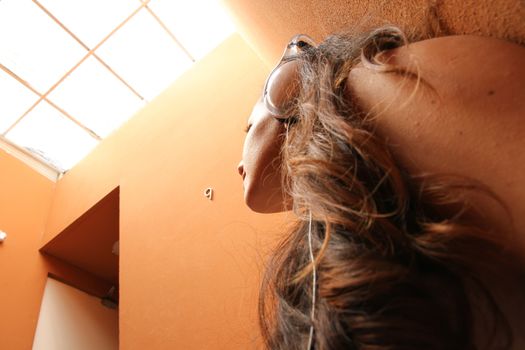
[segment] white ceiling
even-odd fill
[[[233,25],[218,0],[0,0],[0,109],[0,141],[8,143],[60,172],[68,170],[92,150],[96,145],[168,86],[197,60],[203,57],[234,31]]]

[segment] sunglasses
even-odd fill
[[[299,78],[298,73],[299,67],[299,63],[298,59],[302,53],[311,48],[315,48],[316,44],[311,38],[303,34],[298,34],[292,38],[290,42],[287,46],[278,64],[271,72],[266,81],[263,92],[263,101],[268,111],[277,119],[283,121],[291,117],[295,99],[299,92]]]

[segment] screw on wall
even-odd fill
[[[0,243],[3,243],[6,238],[7,238],[7,234],[5,232],[1,231],[0,232]]]

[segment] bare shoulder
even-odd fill
[[[491,105],[495,102],[514,103],[511,107],[515,108],[520,107],[517,97],[523,97],[525,92],[524,86],[525,68],[525,48],[509,42],[492,38],[473,36],[450,36],[418,42],[401,48],[394,52],[392,57],[395,64],[403,65],[415,73],[419,72],[425,81],[444,97],[462,99],[464,104],[466,98],[475,98],[478,104],[483,104],[488,96],[492,97]]]
[[[388,52],[379,59],[398,69],[394,72],[386,73],[372,69],[360,64],[351,71],[348,77],[347,86],[350,95],[361,107],[376,119],[379,132],[396,141],[424,139],[419,148],[440,146],[444,151],[466,147],[465,142],[475,143],[479,147],[485,147],[490,154],[504,139],[507,146],[525,146],[525,47],[493,38],[470,36],[451,36],[417,42]],[[399,74],[399,70],[410,74]]]
[[[404,71],[410,72],[412,77],[419,77],[419,82],[413,78],[410,82],[406,75],[380,73],[359,65],[350,73],[348,82],[350,89],[365,106],[377,108],[392,104],[392,101],[406,101],[407,97],[414,95],[414,88],[421,88],[416,104],[411,104],[411,108],[426,107],[427,103],[442,106],[446,104],[450,109],[456,107],[473,112],[489,113],[495,109],[500,112],[525,112],[525,47],[498,39],[474,36],[450,36],[421,41],[387,52],[382,59]]]
[[[470,36],[451,36],[417,42],[388,52],[380,59],[410,74],[382,73],[360,64],[350,72],[347,83],[348,92],[357,103],[374,118],[378,133],[386,139],[395,155],[409,172],[454,173],[476,179],[486,184],[507,203],[513,213],[516,227],[525,239],[525,188],[522,184],[525,179],[525,124],[525,47],[493,38]],[[487,204],[486,213],[493,211],[494,222],[499,214]],[[502,221],[493,224],[503,229],[506,223]]]
[[[506,41],[494,38],[468,35],[461,36],[450,36],[431,39],[413,43],[391,51],[392,62],[412,69],[417,68],[417,64],[422,69],[422,73],[430,79],[443,77],[443,73],[456,73],[456,78],[477,76],[491,78],[500,78],[512,73],[525,73],[523,65],[525,57],[525,47]]]

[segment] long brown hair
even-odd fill
[[[481,184],[451,175],[413,176],[400,167],[381,138],[376,135],[367,114],[345,94],[345,80],[353,66],[361,62],[398,74],[395,67],[387,67],[375,61],[378,53],[404,45],[406,41],[401,31],[394,27],[384,27],[362,35],[341,34],[330,37],[318,47],[308,50],[301,58],[301,92],[297,102],[296,116],[287,121],[287,135],[282,150],[283,182],[288,193],[292,197],[297,221],[275,250],[268,264],[261,288],[259,310],[263,338],[267,349],[306,349],[310,325],[314,326],[314,350],[341,349],[381,350],[386,349],[478,349],[473,339],[475,308],[482,304],[488,315],[486,321],[493,331],[492,342],[484,345],[494,348],[508,348],[513,340],[505,318],[477,273],[484,262],[494,262],[502,256],[501,238],[471,221],[463,214],[469,210],[461,194],[465,191],[477,191],[491,196],[491,192]],[[312,216],[313,247],[318,278],[315,320],[310,319],[312,303],[312,280],[310,276],[313,266],[310,261],[307,237],[310,212]]]

